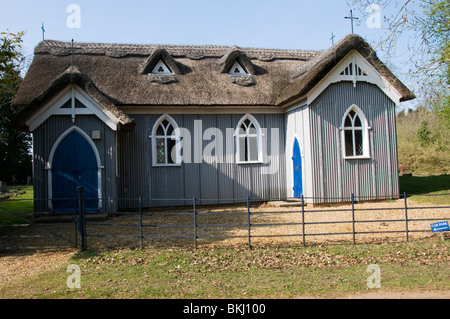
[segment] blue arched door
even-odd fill
[[[294,141],[293,152],[293,158],[292,156],[293,164],[293,191],[294,197],[299,198],[303,194],[302,183],[302,161],[300,147],[300,146],[298,141],[296,137]]]
[[[96,156],[90,144],[81,134],[76,131],[72,131],[59,143],[53,157],[52,166],[52,208],[54,212],[64,212],[73,211],[78,208],[78,200],[77,187],[84,187],[85,209],[92,211],[98,210],[98,168]]]

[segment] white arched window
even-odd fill
[[[180,139],[177,125],[173,118],[168,115],[163,115],[156,121],[153,127],[152,132],[152,142],[153,164],[155,166],[172,166],[180,164],[179,153],[176,148],[179,147],[179,143],[177,143]]]
[[[262,134],[260,126],[258,122],[254,117],[248,114],[241,118],[235,131],[236,141],[237,159],[237,163],[262,163]]]
[[[369,138],[368,131],[370,128],[368,125],[367,120],[362,111],[355,105],[353,105],[348,109],[343,118],[342,123],[342,138],[343,144],[344,158],[370,158],[369,143]]]

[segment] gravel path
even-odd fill
[[[251,206],[251,245],[290,244],[302,244],[303,234],[301,207],[279,207],[270,203],[265,203]],[[355,220],[356,242],[406,241],[406,232],[405,213],[403,200],[361,203],[356,205]],[[248,218],[245,206],[224,206],[218,207],[199,208],[197,216],[197,245],[231,245],[248,244]],[[194,233],[192,208],[178,210],[152,211],[144,213],[143,224],[144,246],[188,245],[192,247],[194,243]],[[75,243],[78,239],[74,223],[60,223],[44,224],[36,223],[22,228],[9,235],[0,237],[0,251],[16,251],[22,248],[39,251],[43,249],[70,249],[75,247]],[[352,233],[353,227],[351,205],[340,205],[331,207],[305,207],[305,240],[306,244],[340,241],[352,242]],[[88,248],[113,248],[140,247],[139,215],[121,215],[114,217],[110,217],[105,221],[89,221],[87,225],[87,240]],[[431,204],[420,204],[408,201],[408,227],[410,239],[427,237],[431,236],[430,221],[413,221],[419,219],[429,219],[450,220],[450,208],[438,207],[426,209],[415,209],[411,207],[427,207]],[[316,235],[330,232],[334,235]],[[425,230],[425,232],[413,232],[418,230]],[[376,232],[369,234],[364,232]]]

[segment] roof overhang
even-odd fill
[[[132,129],[134,126],[133,120],[116,106],[108,97],[103,94],[89,78],[86,74],[76,67],[70,67],[52,81],[50,85],[40,94],[35,98],[17,114],[13,122],[14,128],[24,131],[31,132],[39,126],[46,119],[53,114],[62,114],[68,110],[58,110],[67,100],[69,98],[77,98],[86,106],[88,110],[82,111],[78,110],[77,112],[91,112],[88,114],[95,114],[113,130],[122,129]],[[67,113],[73,116],[73,113]]]
[[[357,50],[353,50],[344,58],[318,83],[307,93],[307,104],[310,104],[331,84],[345,81],[354,83],[353,84],[355,88],[358,82],[365,82],[373,84],[379,87],[395,104],[397,106],[399,105],[403,96],[398,90],[369,63],[361,55]],[[345,69],[350,67],[352,70],[348,70],[347,74],[344,73]],[[356,69],[357,67],[363,74],[359,75]]]
[[[365,65],[370,66],[371,70],[374,70],[379,77],[378,81],[383,90],[389,91],[389,95],[396,103],[414,99],[415,95],[379,60],[374,50],[359,36],[353,34],[347,36],[335,45],[316,56],[292,72],[289,77],[290,84],[285,89],[279,96],[277,100],[277,105],[287,105],[300,98],[307,97],[310,99],[317,93],[317,88],[337,69],[340,64],[352,54],[363,61]],[[399,98],[396,97],[398,92]]]
[[[27,120],[25,123],[31,133],[36,129],[52,115],[60,115],[71,116],[72,120],[75,121],[76,117],[80,115],[95,115],[111,129],[111,130],[116,131],[120,122],[118,118],[113,115],[112,113],[105,109],[90,96],[78,86],[74,84],[69,85],[59,93],[49,102],[42,107]],[[79,108],[75,107],[75,100],[80,101],[86,108]],[[63,108],[61,107],[71,100],[71,108]]]

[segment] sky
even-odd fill
[[[348,5],[346,0],[166,0],[130,0],[126,1],[82,0],[0,0],[0,31],[8,30],[12,32],[25,31],[22,44],[23,52],[31,60],[34,49],[43,38],[41,27],[44,23],[44,36],[46,40],[85,42],[141,44],[206,45],[219,45],[261,48],[320,50],[325,49],[332,45],[331,36],[335,35],[334,41],[337,42],[351,32],[351,24],[349,19],[345,19],[353,8]],[[383,21],[378,25],[371,24],[362,18],[355,22],[354,31],[372,45],[376,44],[386,32]],[[383,60],[401,80],[408,84],[401,74],[405,66],[405,55],[399,50],[397,58],[388,61]],[[382,17],[388,12],[380,12]]]

